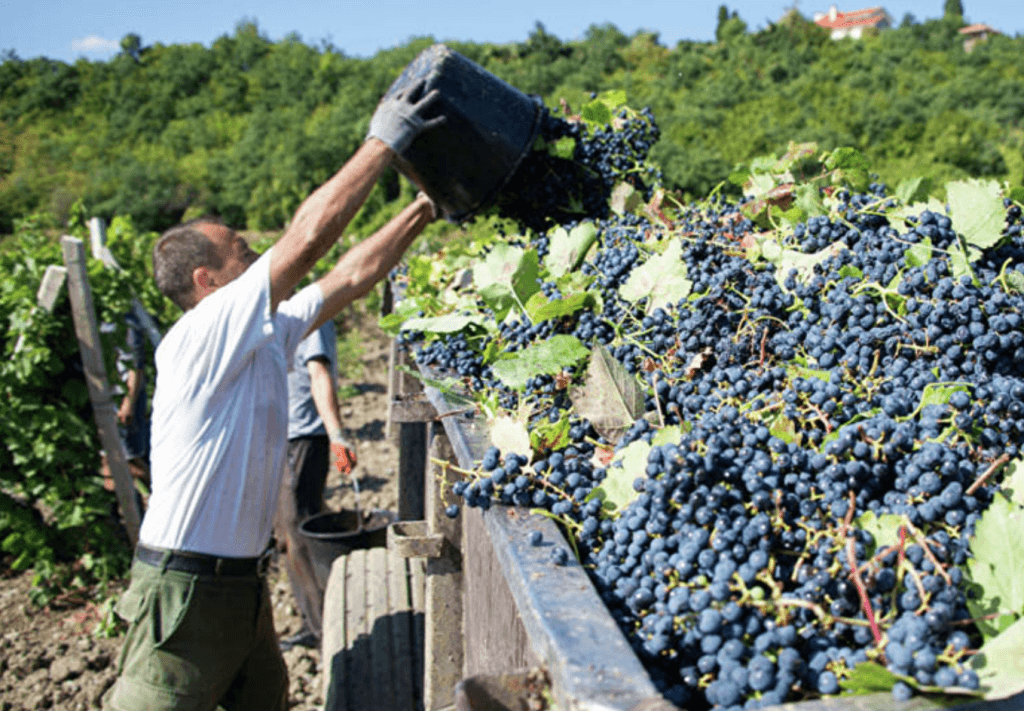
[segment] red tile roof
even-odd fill
[[[825,13],[815,19],[815,23],[822,27],[829,29],[842,29],[861,26],[874,26],[888,19],[884,8],[879,6],[850,12],[836,12],[834,20],[830,18],[830,13]]]
[[[994,34],[1001,34],[999,31],[985,24],[977,23],[962,28],[958,31],[964,35],[986,33]]]

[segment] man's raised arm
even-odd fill
[[[290,294],[294,288],[339,237],[364,202],[373,186],[396,153],[401,153],[419,133],[439,125],[445,117],[427,118],[439,97],[436,90],[423,94],[424,82],[419,82],[408,90],[386,97],[378,107],[371,121],[368,139],[335,175],[308,197],[299,208],[287,230],[275,245],[271,254],[270,273],[272,310]]]
[[[324,302],[317,320],[307,331],[311,333],[349,304],[368,293],[398,262],[406,250],[427,225],[436,218],[436,209],[430,198],[420,195],[382,228],[365,240],[355,245],[344,254],[332,270],[317,282],[324,296]]]

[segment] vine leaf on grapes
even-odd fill
[[[501,322],[513,308],[517,307],[521,310],[532,295],[538,291],[539,262],[535,249],[526,250],[503,242],[495,244],[485,259],[477,262],[473,269],[473,276],[477,291],[487,304],[495,312],[495,320]]]
[[[503,453],[514,453],[524,455],[531,461],[533,452],[530,435],[527,426],[530,411],[526,408],[521,408],[518,414],[514,417],[508,414],[499,414],[489,421],[489,430],[491,443]]]
[[[577,270],[583,262],[592,245],[597,241],[598,231],[595,225],[590,222],[586,222],[567,230],[561,227],[552,230],[549,235],[550,243],[548,251],[544,261],[544,266],[553,277],[557,278]]]
[[[539,452],[560,450],[572,443],[570,435],[571,425],[568,417],[563,416],[556,422],[552,423],[545,418],[540,422],[533,425],[529,432],[531,445],[533,450]]]
[[[445,398],[448,403],[456,408],[473,406],[475,401],[466,397],[463,383],[458,379],[451,377],[447,377],[440,379],[430,377],[407,365],[396,365],[396,369],[417,379],[426,386],[438,390]]]
[[[947,211],[945,204],[935,198],[927,198],[929,199],[907,204],[900,204],[885,211],[886,217],[893,222],[899,221],[917,223],[921,213],[927,210],[939,215],[945,215]]]
[[[1024,541],[1012,532],[1020,531],[1024,525],[1024,508],[1010,502],[1005,496],[996,495],[990,506],[977,522],[971,544],[972,557],[967,560],[967,570],[972,582],[976,585],[977,597],[968,596],[967,606],[986,640],[1000,634],[1024,614]],[[982,619],[993,615],[999,615],[993,619]]]
[[[1020,654],[1024,646],[1024,619],[1019,619],[995,637],[986,640],[979,651],[970,660],[969,665],[978,675],[981,689],[985,699],[992,700],[1004,699],[1024,691],[1024,655]]]
[[[875,551],[896,545],[899,541],[899,531],[904,522],[904,517],[894,514],[884,514],[878,517],[873,511],[867,511],[856,519],[855,523],[858,528],[871,534],[874,541],[874,546],[870,551],[866,551],[866,556],[872,556]]]
[[[968,383],[928,383],[923,389],[921,395],[921,400],[913,412],[905,417],[897,418],[898,421],[911,420],[915,418],[923,411],[925,407],[932,405],[948,405],[952,395],[957,392],[970,392]]]
[[[651,450],[651,445],[641,439],[635,441],[615,454],[611,464],[607,467],[605,477],[600,486],[593,490],[587,499],[597,498],[602,501],[602,507],[605,512],[613,515],[628,506],[640,493],[634,489],[633,483],[636,479],[646,477],[647,460]]]
[[[834,243],[815,253],[805,253],[794,250],[784,249],[776,240],[769,238],[761,242],[760,247],[761,256],[776,267],[775,278],[780,287],[785,289],[785,281],[789,274],[795,270],[797,282],[805,283],[814,273],[815,267],[832,257],[840,253],[846,247],[840,243]]]
[[[924,237],[916,244],[907,250],[905,254],[905,260],[906,266],[911,268],[925,265],[932,259],[933,251],[933,246],[930,238]]]
[[[865,192],[870,182],[870,164],[864,155],[856,149],[851,147],[838,147],[824,159],[824,167],[832,172],[832,182],[837,185],[844,184],[858,192]]]
[[[682,425],[677,425],[667,426],[657,431],[652,438],[651,442],[652,446],[658,446],[678,443],[684,433],[692,429],[692,424],[686,422]]]
[[[934,685],[922,685],[913,676],[897,674],[876,662],[861,662],[853,667],[844,679],[839,680],[840,687],[849,695],[862,695],[884,693],[889,694],[897,681],[903,681],[920,693],[924,693],[930,696],[929,700],[943,705],[963,703],[963,696],[977,698],[982,696],[981,692],[958,687],[941,687]],[[945,699],[942,697],[954,697]]]
[[[614,187],[609,200],[609,206],[617,215],[623,215],[636,212],[641,207],[643,203],[642,195],[631,185],[627,182],[623,181],[618,184]]]
[[[994,246],[1002,240],[1002,232],[1006,215],[999,184],[995,181],[967,180],[948,183],[946,187],[949,206],[954,230],[963,236],[968,245],[984,250]]]
[[[932,178],[920,177],[905,179],[898,184],[894,191],[894,197],[904,205],[909,205],[914,203],[928,200],[930,192],[933,186]]]
[[[1009,462],[1006,466],[1006,473],[1002,484],[1001,489],[1011,502],[1019,506],[1024,507],[1024,459],[1019,458]]]
[[[570,389],[570,398],[577,413],[583,418],[588,419],[595,430],[609,442],[618,442],[624,433],[644,412],[644,392],[637,380],[600,344],[591,353],[585,384]]]
[[[485,322],[483,316],[475,316],[459,315],[454,313],[441,316],[429,317],[417,317],[406,320],[401,326],[401,330],[421,331],[427,333],[440,333],[447,334],[465,331],[485,331]]]
[[[646,309],[648,314],[657,308],[673,305],[686,298],[691,292],[693,284],[687,277],[686,263],[682,261],[682,241],[672,240],[662,254],[650,257],[643,265],[634,269],[627,280],[619,289],[619,295],[627,301],[634,304],[644,298],[648,299]]]
[[[593,293],[579,293],[557,299],[550,300],[541,292],[536,292],[525,305],[527,314],[534,323],[538,323],[571,315],[584,308],[589,308],[595,306],[595,299]]]
[[[515,353],[510,357],[492,364],[493,373],[508,387],[518,390],[525,388],[527,381],[538,375],[551,375],[561,372],[563,368],[577,364],[589,355],[590,351],[574,336],[559,334]]]

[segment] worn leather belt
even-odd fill
[[[186,551],[170,551],[151,548],[141,544],[136,546],[135,559],[153,566],[199,575],[240,576],[262,576],[267,573],[271,556],[269,551],[261,556],[244,558],[230,557],[222,557]]]

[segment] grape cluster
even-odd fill
[[[645,194],[662,179],[659,172],[646,166],[646,156],[661,133],[650,111],[646,109],[631,117],[623,110],[616,119],[618,126],[599,127],[590,132],[584,123],[554,116],[546,107],[540,107],[539,136],[545,145],[568,137],[576,142],[571,159],[553,155],[545,148],[529,152],[496,198],[495,205],[498,215],[515,221],[523,228],[542,233],[554,225],[570,223],[586,218],[604,219],[608,213],[608,199],[617,181],[627,180]]]
[[[966,663],[979,640],[969,618],[965,569],[974,527],[996,494],[999,462],[1019,455],[1024,425],[1024,296],[1006,276],[1024,277],[1021,210],[1008,202],[1003,242],[974,260],[963,276],[949,256],[958,241],[948,216],[927,211],[905,222],[885,218],[886,186],[874,183],[866,194],[837,193],[838,209],[795,226],[788,248],[810,253],[833,250],[810,274],[776,274],[775,266],[751,263],[738,243],[754,229],[735,204],[720,198],[679,210],[671,235],[686,235],[682,257],[693,285],[690,298],[656,310],[624,301],[617,290],[651,253],[650,242],[660,229],[643,217],[594,214],[600,241],[597,258],[583,266],[601,297],[602,309],[536,324],[512,317],[494,335],[502,352],[514,352],[560,333],[571,334],[590,347],[601,345],[647,385],[646,410],[618,442],[608,442],[586,421],[572,415],[566,385],[577,373],[533,377],[520,394],[505,389],[479,361],[479,354],[458,335],[437,339],[419,350],[420,361],[452,370],[499,394],[504,407],[531,402],[534,425],[570,417],[569,446],[543,452],[531,463],[524,454],[489,449],[476,474],[453,487],[468,506],[513,505],[547,509],[564,521],[601,596],[667,699],[688,708],[743,709],[838,693],[841,682],[859,662],[874,661],[925,686],[978,688],[979,680]],[[645,473],[634,482],[637,497],[615,516],[607,516],[594,492],[612,472],[600,454],[642,441],[650,445]],[[877,540],[861,522],[868,515],[901,517],[893,540]],[[680,433],[669,442],[653,438],[674,425]],[[904,699],[913,689],[901,680],[892,691]],[[549,299],[559,296],[555,283],[540,285]]]

